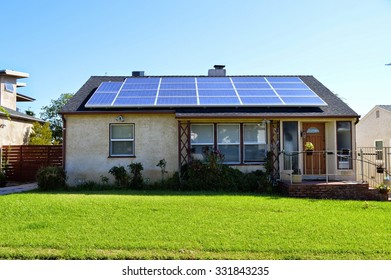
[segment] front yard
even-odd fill
[[[391,203],[383,202],[345,201],[298,199],[267,196],[217,194],[211,193],[147,193],[129,191],[123,192],[79,193],[27,193],[4,196],[0,196],[0,259],[387,259],[391,259],[391,224],[390,219]]]

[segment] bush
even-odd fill
[[[46,166],[48,167],[43,167],[38,170],[36,177],[38,185],[38,189],[44,191],[62,190],[66,188],[66,173],[63,169],[63,168],[56,166]]]
[[[143,170],[143,166],[142,163],[132,163],[127,166],[129,167],[131,176],[130,177],[130,188],[133,189],[140,189],[143,187],[144,181],[143,183],[143,178],[141,172]]]
[[[115,180],[115,184],[119,187],[123,188],[127,187],[129,179],[129,177],[126,171],[125,167],[121,166],[113,166],[109,171],[110,174],[114,176]]]

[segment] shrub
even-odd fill
[[[36,175],[36,177],[38,185],[38,189],[41,190],[45,191],[62,190],[66,188],[66,173],[63,168],[56,166],[46,166],[48,167],[43,167],[39,169]]]
[[[143,170],[143,166],[142,163],[132,163],[128,165],[128,166],[130,170],[130,187],[133,189],[141,189],[143,186],[143,178],[141,172]]]
[[[5,172],[0,169],[0,187],[5,187],[7,183],[7,177],[5,173]]]
[[[129,177],[126,171],[125,167],[121,166],[113,166],[109,171],[110,174],[114,176],[116,186],[124,188],[127,187],[129,179]]]

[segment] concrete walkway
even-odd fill
[[[29,183],[27,184],[19,185],[15,186],[11,186],[2,188],[0,188],[0,195],[4,195],[9,194],[22,192],[32,190],[38,188],[37,183]]]

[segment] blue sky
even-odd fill
[[[222,0],[152,1],[115,0],[107,1],[91,0],[77,1],[22,0],[18,1],[5,1],[1,5],[1,22],[0,69],[9,69],[29,73],[31,78],[20,80],[27,83],[27,87],[20,89],[20,93],[36,98],[34,103],[18,105],[23,110],[30,108],[38,115],[42,107],[49,104],[51,99],[57,99],[61,93],[75,93],[91,75],[130,75],[133,70],[144,70],[147,75],[205,75],[214,64],[225,64],[228,75],[313,75],[328,88],[337,94],[359,114],[364,115],[377,104],[391,104],[391,66],[384,65],[391,62],[391,0],[331,0],[327,1],[255,0],[244,0],[238,1]]]

